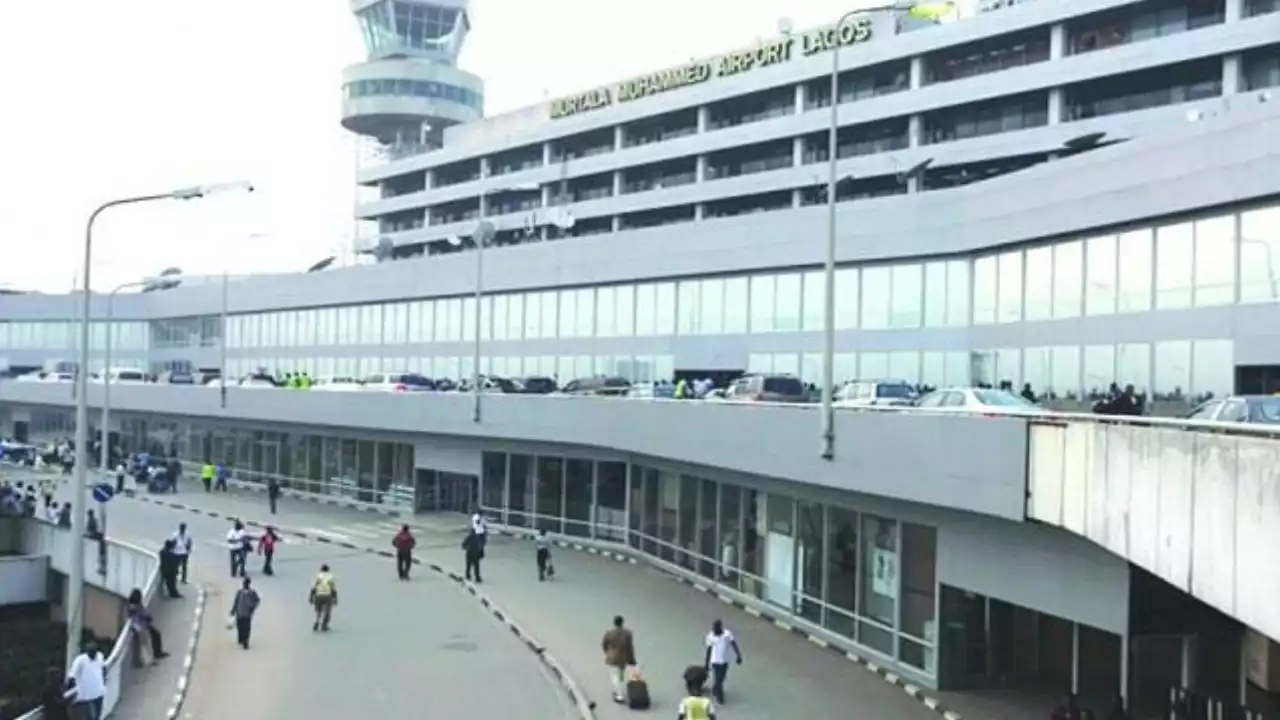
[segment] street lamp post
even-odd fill
[[[482,190],[480,198],[480,207],[479,220],[473,233],[473,239],[476,249],[474,296],[475,308],[474,324],[472,384],[473,404],[473,422],[479,423],[481,419],[481,364],[482,344],[481,333],[483,316],[482,311],[485,249],[497,232],[493,223],[485,219],[487,199],[490,195],[509,192],[529,192],[541,189],[541,183],[521,183]],[[460,238],[455,237],[450,239],[450,243],[460,247],[462,243]]]
[[[837,237],[837,212],[839,103],[840,50],[842,46],[841,31],[850,19],[866,13],[890,10],[911,10],[917,2],[898,2],[892,4],[849,11],[840,17],[833,27],[831,34],[830,106],[828,136],[827,220],[827,238],[824,262],[824,304],[823,359],[821,400],[822,408],[822,458],[829,460],[834,458],[835,450],[834,408],[834,361],[836,300],[834,283],[835,277]]]
[[[80,637],[83,620],[83,592],[85,569],[85,549],[83,539],[87,524],[87,501],[88,427],[87,370],[90,360],[90,316],[92,301],[90,291],[91,283],[93,227],[100,215],[111,208],[165,200],[191,200],[229,189],[242,189],[252,192],[253,188],[247,183],[230,183],[183,189],[160,194],[142,195],[112,200],[97,207],[90,215],[86,223],[80,276],[82,284],[82,301],[79,334],[79,363],[74,387],[76,391],[73,523],[73,533],[77,541],[73,545],[69,582],[68,623],[66,649],[66,664],[68,668],[79,652]]]

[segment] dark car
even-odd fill
[[[627,394],[631,386],[630,381],[625,378],[613,376],[594,376],[572,380],[561,389],[561,393],[575,395],[588,395],[621,397]]]
[[[1206,401],[1188,415],[1186,419],[1220,422],[1229,422],[1259,424],[1280,424],[1280,396],[1262,395],[1240,395]]]
[[[558,387],[556,380],[550,377],[542,376],[529,376],[518,380],[525,394],[549,394],[557,391]]]

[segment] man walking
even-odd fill
[[[277,514],[277,506],[281,491],[278,479],[273,477],[268,479],[267,490],[270,514]]]
[[[243,577],[245,572],[246,548],[250,540],[243,524],[237,520],[227,535],[227,546],[229,554],[231,577]]]
[[[393,538],[392,544],[396,552],[396,560],[397,574],[400,580],[410,580],[410,570],[412,563],[412,552],[416,545],[416,541],[411,532],[408,524],[404,524]]]
[[[628,667],[637,665],[634,646],[634,638],[632,632],[625,627],[624,619],[621,615],[613,617],[613,625],[602,637],[602,649],[613,692],[612,697],[616,703],[623,704],[627,702],[625,691],[626,685],[626,672]]]
[[[465,557],[465,578],[472,581],[474,572],[474,582],[478,584],[482,582],[481,571],[481,561],[484,555],[485,535],[474,532],[469,533],[462,543]]]
[[[159,554],[160,572],[167,598],[178,599],[182,597],[177,588],[177,580],[180,564],[175,548],[174,540],[170,538],[165,540]]]
[[[333,576],[328,565],[324,563],[314,581],[310,593],[310,601],[315,612],[315,619],[313,625],[313,631],[328,631],[333,607],[337,605],[338,597]]]
[[[182,584],[188,584],[188,568],[189,558],[193,545],[193,539],[188,531],[186,523],[180,523],[178,529],[172,537],[174,545],[174,553],[176,557]]]
[[[264,557],[264,561],[262,571],[264,575],[271,576],[274,574],[273,565],[273,561],[276,544],[280,539],[273,526],[267,526],[264,533],[259,539],[258,552]]]
[[[725,704],[725,683],[729,667],[728,651],[731,647],[736,657],[736,664],[741,665],[743,661],[742,654],[733,634],[723,626],[722,621],[718,619],[713,622],[712,627],[705,640],[706,649],[704,659],[704,667],[710,670],[712,677],[712,694],[716,702],[722,705]]]
[[[102,720],[103,702],[106,693],[105,672],[105,659],[94,641],[90,640],[82,645],[81,653],[75,657],[68,672],[68,681],[73,685],[75,716],[84,720]]]
[[[251,579],[244,577],[242,583],[242,587],[237,592],[233,600],[231,611],[231,615],[234,619],[237,633],[237,641],[246,651],[249,647],[253,616],[260,603],[260,598],[257,592],[251,586]]]

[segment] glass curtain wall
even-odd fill
[[[482,496],[488,516],[517,526],[620,542],[733,590],[747,594],[847,638],[868,649],[931,676],[936,675],[936,528],[843,507],[814,502],[633,463],[485,452]]]

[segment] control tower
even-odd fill
[[[375,142],[387,160],[440,148],[445,127],[477,119],[483,116],[483,83],[480,78],[455,66],[470,26],[466,0],[351,0],[351,7],[360,24],[368,59],[343,70],[343,127]]]

